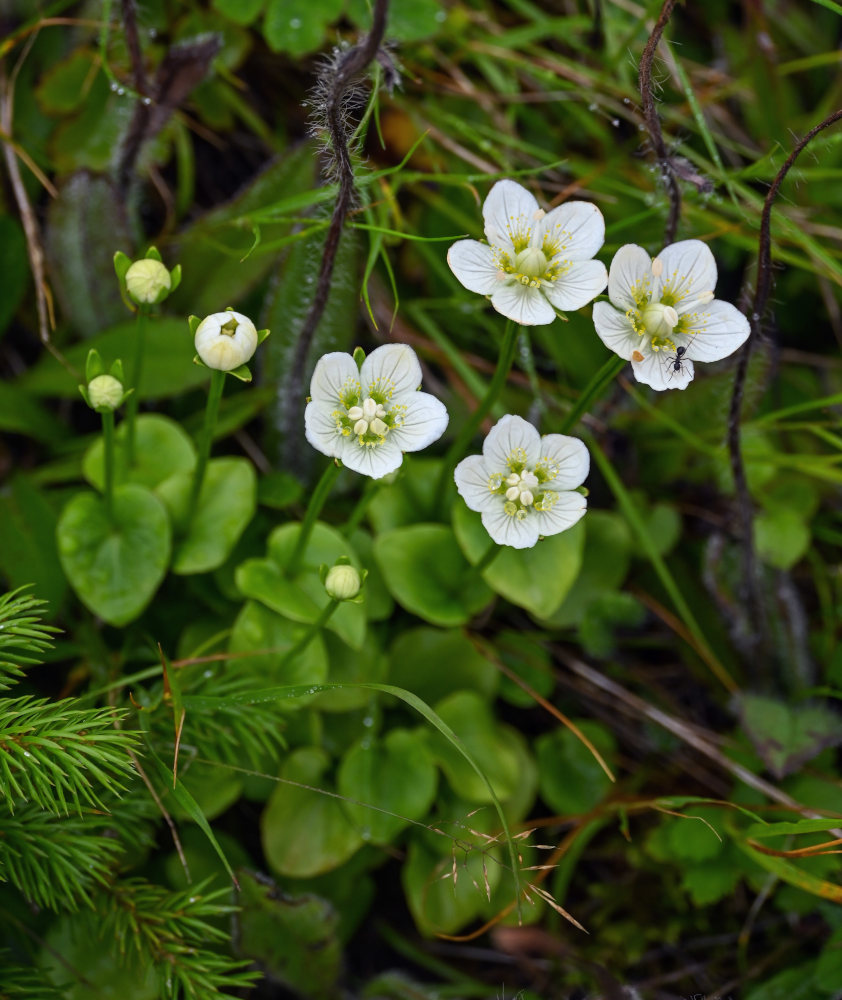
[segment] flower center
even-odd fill
[[[546,256],[541,248],[533,247],[527,247],[516,255],[514,262],[514,270],[524,277],[533,278],[540,278],[546,273],[548,261]]]
[[[528,469],[522,467],[521,471],[513,471],[507,476],[498,473],[491,476],[488,483],[489,489],[504,499],[503,511],[508,515],[523,521],[528,515],[530,510],[549,510],[555,502],[556,494],[551,491],[541,491],[542,476]]]
[[[220,326],[219,331],[220,334],[233,337],[236,333],[239,324],[235,317],[231,317],[228,321]]]
[[[641,318],[646,330],[652,338],[669,338],[679,321],[679,315],[673,307],[659,302],[650,304],[643,310]]]
[[[353,433],[360,438],[370,434],[379,439],[383,439],[390,428],[384,419],[387,415],[385,408],[371,397],[367,397],[361,405],[354,405],[348,409],[347,416],[353,425]]]

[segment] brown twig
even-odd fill
[[[304,373],[309,350],[328,301],[335,262],[345,221],[353,203],[355,191],[353,168],[345,115],[347,98],[358,77],[379,54],[385,30],[389,0],[375,0],[371,30],[362,41],[343,54],[335,65],[328,67],[317,87],[318,114],[323,114],[331,146],[331,157],[338,183],[338,191],[325,241],[313,300],[297,337],[291,366],[290,387],[282,420],[284,440],[293,440],[292,428],[299,419],[304,392]]]
[[[741,415],[747,372],[753,344],[761,335],[761,323],[767,304],[772,282],[771,235],[771,211],[782,183],[798,156],[815,136],[842,118],[841,108],[809,131],[795,147],[776,175],[767,193],[761,216],[757,263],[757,283],[749,314],[750,333],[740,353],[731,400],[728,422],[728,446],[741,534],[742,554],[742,578],[747,597],[750,622],[756,645],[764,633],[762,602],[758,586],[753,537],[753,518],[750,495],[740,448]]]
[[[667,151],[663,137],[652,86],[652,67],[657,47],[674,8],[676,0],[665,0],[661,13],[643,51],[639,66],[638,82],[641,98],[641,106],[644,119],[670,201],[670,209],[665,229],[664,244],[668,245],[674,242],[678,225],[681,207],[681,193],[678,185],[672,160]]]

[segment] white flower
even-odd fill
[[[607,275],[604,264],[591,259],[604,242],[604,221],[598,207],[586,202],[568,202],[545,214],[530,192],[512,180],[502,180],[493,186],[483,206],[487,245],[474,240],[460,240],[449,249],[447,260],[451,269],[462,285],[471,291],[491,296],[491,304],[498,312],[522,325],[542,325],[553,323],[557,310],[575,310],[587,304],[606,287]]]
[[[253,355],[259,342],[258,333],[252,321],[242,314],[230,310],[206,316],[195,330],[194,343],[198,356],[207,367],[223,371],[230,371],[248,362]]]
[[[621,247],[611,262],[608,284],[610,303],[601,302],[594,304],[593,319],[598,335],[608,347],[622,358],[631,361],[635,379],[658,390],[675,388],[684,389],[694,377],[694,361],[711,362],[724,358],[738,349],[750,335],[749,321],[735,306],[714,298],[717,270],[713,254],[707,245],[697,240],[687,240],[667,246],[653,261],[643,248],[632,244]]]
[[[585,445],[578,439],[559,434],[540,435],[533,425],[518,416],[506,415],[491,429],[484,442],[482,455],[469,456],[457,465],[454,475],[458,491],[470,508],[481,513],[483,524],[494,542],[516,548],[530,548],[543,536],[556,534],[572,526],[586,513],[587,500],[574,489],[582,484],[589,470],[589,456]]]
[[[420,364],[413,350],[404,344],[389,344],[375,349],[365,360],[359,370],[351,354],[335,352],[323,356],[316,365],[310,385],[310,398],[305,410],[305,435],[310,444],[324,454],[340,459],[346,467],[375,479],[385,476],[400,466],[403,452],[419,451],[439,438],[447,426],[448,414],[443,404],[431,395],[418,391],[422,375]]]

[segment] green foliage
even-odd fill
[[[249,996],[261,976],[306,998],[359,997],[610,995],[626,984],[663,983],[684,997],[723,985],[752,1000],[832,996],[840,986],[838,701],[842,690],[838,411],[842,401],[835,295],[841,283],[842,144],[837,123],[818,134],[781,185],[770,223],[772,271],[756,266],[763,200],[795,142],[838,105],[838,4],[784,2],[736,20],[729,4],[675,5],[655,53],[654,108],[637,84],[659,5],[566,9],[520,0],[389,0],[385,46],[329,109],[348,52],[373,26],[370,0],[220,0],[137,4],[138,37],[116,0],[66,32],[64,2],[36,17],[18,0],[11,4],[5,52],[10,179],[0,217],[1,473],[0,583],[13,591],[0,599],[0,927],[10,950],[1,957],[0,999],[147,1000]],[[747,494],[734,482],[732,400],[737,357],[698,366],[688,388],[652,391],[594,335],[593,305],[506,335],[501,316],[447,267],[448,245],[483,234],[482,203],[495,179],[519,178],[546,210],[584,200],[603,211],[608,239],[596,256],[605,264],[627,242],[658,253],[671,210],[678,209],[676,240],[704,239],[717,260],[717,297],[752,311],[741,293],[774,278],[774,309],[760,310],[738,423]],[[378,481],[339,469],[329,496],[315,482],[326,461],[305,438],[302,410],[317,359],[387,343],[411,344],[422,364],[423,388],[445,402],[450,420],[443,438]],[[506,412],[585,441],[592,460],[583,521],[526,549],[498,548],[453,488],[452,468]],[[254,385],[213,374],[214,410],[187,320],[233,306],[273,333],[250,362]],[[130,319],[113,272],[153,243],[184,280],[167,300]],[[122,364],[130,404],[101,435],[76,390],[90,349]],[[327,230],[347,190],[336,117],[351,136],[352,196],[302,376],[292,364],[332,246]],[[540,948],[542,961],[497,967],[418,942],[421,937],[491,929],[498,952]],[[321,581],[340,557],[367,573],[362,603],[333,605]],[[383,938],[392,964],[412,961],[412,975],[378,970]],[[572,721],[612,768],[615,783],[564,720]],[[500,351],[511,343],[515,363],[500,379]],[[657,112],[666,153],[648,133]]]

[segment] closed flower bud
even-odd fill
[[[208,368],[224,371],[230,371],[247,363],[254,354],[259,341],[258,333],[252,321],[245,316],[231,309],[205,317],[195,330],[194,341],[196,351],[200,359]]]
[[[123,385],[117,378],[107,374],[101,374],[90,381],[87,387],[87,398],[90,405],[94,410],[101,412],[105,410],[115,410],[121,403],[124,397]]]
[[[156,304],[163,300],[170,291],[172,286],[172,278],[168,269],[158,260],[151,258],[146,258],[133,262],[126,272],[125,277],[126,288],[129,295],[137,304],[144,305]]]
[[[338,601],[345,601],[352,600],[358,596],[362,585],[361,575],[353,565],[341,564],[330,568],[325,579],[325,589],[331,598]]]

